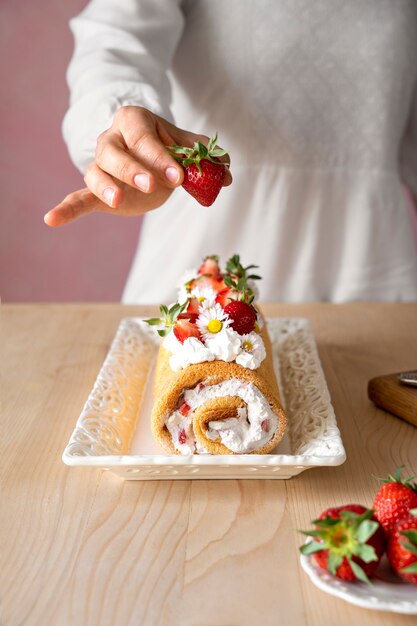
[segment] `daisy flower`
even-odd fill
[[[208,308],[202,309],[196,323],[199,330],[204,340],[209,339],[226,329],[230,324],[229,315],[225,314],[220,304],[217,303],[213,306]]]
[[[198,300],[202,309],[206,309],[211,308],[215,305],[215,301],[217,296],[217,292],[212,288],[208,286],[198,286],[198,285],[192,289],[190,295]]]
[[[185,271],[179,281],[177,286],[178,290],[178,302],[181,304],[185,303],[190,296],[189,283],[196,278],[197,274],[197,269],[190,269]]]
[[[241,347],[240,352],[236,358],[236,362],[244,367],[251,369],[257,369],[266,356],[265,346],[262,339],[255,331],[241,336]]]

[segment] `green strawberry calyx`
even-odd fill
[[[253,264],[245,267],[241,264],[239,255],[235,254],[226,262],[226,270],[227,274],[224,275],[224,281],[226,285],[237,293],[238,299],[250,304],[252,303],[255,297],[251,288],[248,284],[248,280],[258,280],[262,278],[258,275],[249,272],[254,268],[259,266]]]
[[[168,307],[164,305],[160,306],[161,318],[153,318],[142,320],[146,323],[152,326],[161,326],[162,328],[157,330],[158,334],[162,337],[164,337],[169,334],[169,333],[175,325],[179,315],[184,311],[188,304],[188,300],[183,304],[176,303],[168,309]]]
[[[300,547],[300,552],[307,556],[323,550],[328,550],[328,556],[327,567],[331,574],[335,575],[344,558],[346,558],[356,578],[370,585],[368,577],[360,565],[354,561],[352,557],[356,556],[366,563],[378,560],[377,555],[373,546],[366,543],[379,527],[379,523],[371,519],[373,511],[369,509],[360,514],[346,510],[340,512],[340,518],[327,517],[323,519],[312,520],[317,529],[309,531],[299,531],[314,539]]]
[[[417,492],[417,483],[412,482],[417,476],[411,476],[407,478],[402,478],[401,473],[405,466],[403,465],[398,467],[397,467],[394,474],[390,475],[386,478],[379,478],[377,479],[383,483],[397,483],[402,485],[416,492]]]
[[[171,156],[184,167],[193,164],[197,166],[199,173],[201,173],[201,162],[203,159],[219,165],[218,158],[224,156],[228,155],[228,152],[220,148],[216,147],[218,136],[217,132],[213,137],[210,138],[207,146],[198,141],[195,142],[193,148],[175,145],[167,147],[167,149]],[[230,166],[226,163],[220,163],[226,167]]]

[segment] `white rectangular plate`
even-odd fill
[[[123,318],[111,347],[63,455],[63,460],[67,465],[97,467],[111,471],[125,479],[147,480],[178,479],[287,479],[311,467],[341,465],[346,457],[313,335],[308,321],[300,318],[271,318],[267,322],[272,344],[275,371],[279,382],[288,419],[287,433],[272,453],[267,455],[171,455],[164,453],[153,439],[150,427],[150,416],[152,405],[153,368],[160,340],[155,331],[138,318]]]

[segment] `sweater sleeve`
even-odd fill
[[[172,120],[170,109],[171,93],[168,72],[183,29],[184,21],[180,0],[91,0],[86,8],[69,23],[75,39],[74,52],[66,75],[70,90],[70,105],[63,122],[63,133],[71,158],[82,173],[94,158],[97,136],[111,126],[114,114],[121,106],[140,105],[167,119]]]
[[[403,181],[413,195],[415,205],[417,206],[417,84],[412,102],[408,121],[401,147],[400,156],[400,166],[401,176]]]

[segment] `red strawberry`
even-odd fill
[[[168,149],[172,156],[183,166],[184,172],[184,181],[182,185],[184,189],[194,197],[198,202],[204,206],[209,206],[213,204],[223,185],[226,173],[226,166],[219,161],[219,157],[224,156],[228,153],[220,148],[216,148],[217,138],[217,134],[210,139],[207,147],[199,142],[195,142],[193,148],[181,146],[170,146]]]
[[[387,532],[390,532],[400,520],[406,517],[411,509],[417,508],[417,485],[411,482],[413,478],[401,479],[401,472],[402,466],[395,471],[395,476],[389,476],[380,487],[376,495],[373,505],[376,517]]]
[[[256,312],[252,306],[242,301],[233,301],[225,306],[224,311],[231,320],[231,325],[233,329],[241,335],[250,333],[254,330],[257,318]]]
[[[206,274],[211,275],[217,278],[221,277],[220,276],[220,270],[218,262],[219,257],[215,255],[207,256],[198,270],[198,274]]]
[[[231,289],[230,291],[229,287],[218,292],[218,294],[215,301],[224,309],[229,302],[231,302],[230,296],[231,294]]]
[[[261,428],[264,432],[268,433],[270,429],[270,421],[267,419],[263,419],[261,423]]]
[[[221,275],[216,277],[209,275],[203,274],[198,277],[192,281],[191,281],[190,285],[190,289],[192,289],[196,286],[203,287],[209,287],[218,293],[223,290],[227,288],[225,284]]]
[[[388,543],[387,554],[390,564],[394,571],[404,580],[417,585],[417,509],[413,509],[407,517],[398,523],[394,529],[390,534]]]
[[[312,555],[318,565],[322,567],[340,579],[351,581],[358,580],[369,582],[368,577],[372,576],[380,561],[385,549],[385,534],[383,529],[375,518],[372,510],[367,509],[361,505],[352,504],[328,509],[322,513],[319,519],[313,521],[316,529],[312,531],[301,531],[308,536],[314,537],[312,541],[303,545],[299,550],[305,555]]]
[[[187,437],[186,433],[184,429],[181,429],[178,434],[178,441],[180,445],[184,445],[187,441]]]
[[[192,322],[188,319],[178,319],[174,327],[173,326],[173,331],[177,339],[182,343],[188,338],[193,337],[200,338],[200,333],[198,328],[195,323]]]
[[[194,318],[198,317],[199,313],[199,308],[201,304],[201,303],[197,298],[193,297],[194,298],[190,298],[186,311],[186,315],[191,315],[196,317]],[[181,314],[179,316],[181,319]]]
[[[182,185],[185,190],[189,193],[202,205],[207,207],[212,205],[217,197],[223,185],[227,168],[222,164],[216,164],[205,159],[200,160],[200,169],[193,163],[184,167],[184,181]]]
[[[191,409],[190,405],[185,401],[183,401],[178,410],[183,416],[187,416],[189,412]]]

